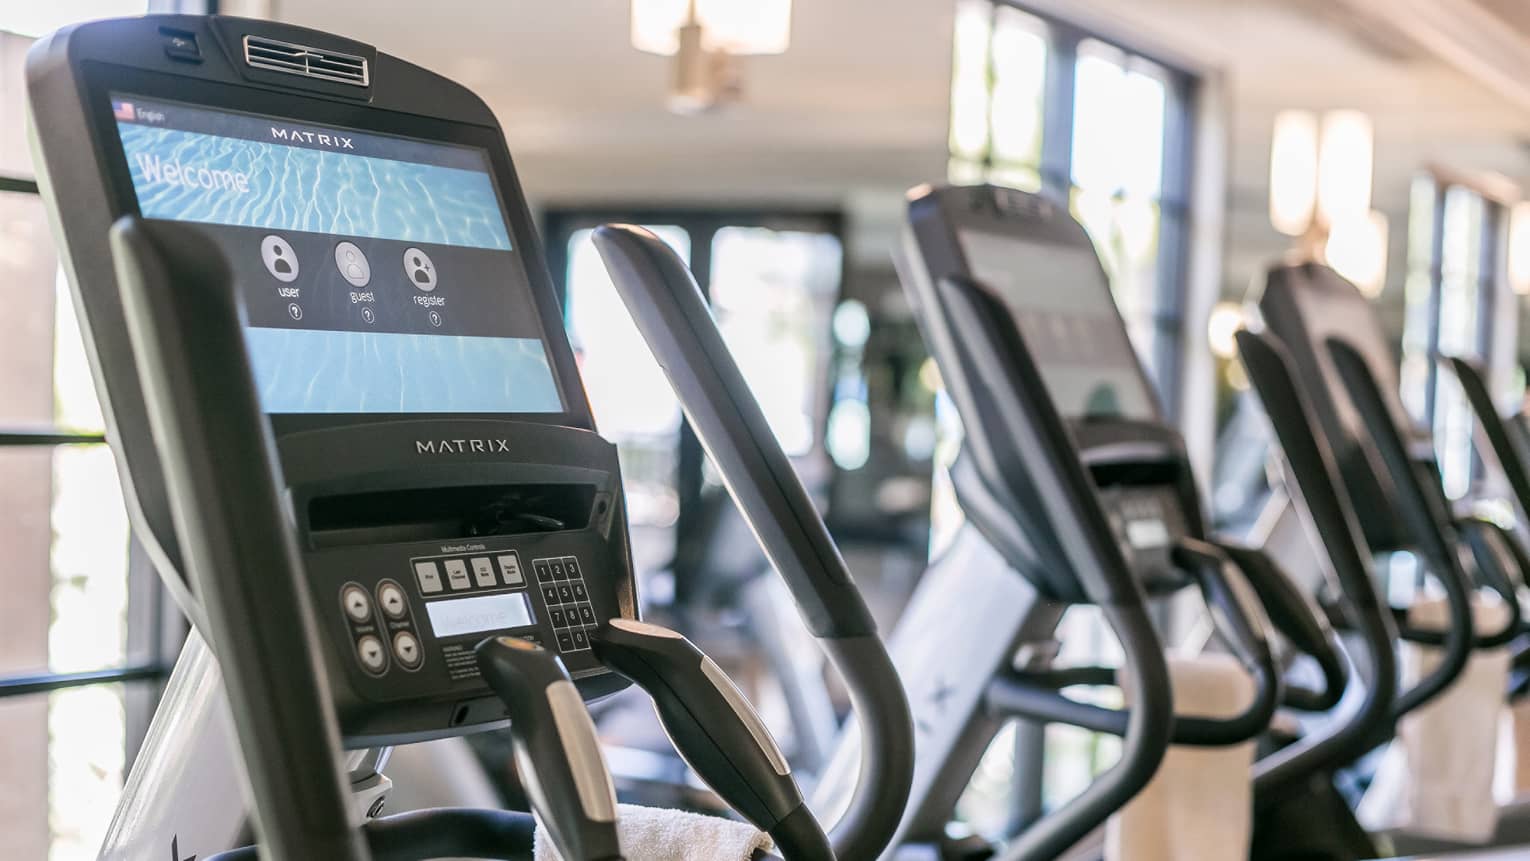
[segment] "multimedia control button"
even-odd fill
[[[348,617],[355,622],[360,623],[366,622],[371,616],[372,610],[370,600],[365,590],[356,584],[349,584],[342,589],[342,604]]]
[[[589,641],[586,632],[582,629],[577,629],[572,632],[572,641],[575,650],[589,649]]]
[[[536,575],[538,582],[545,583],[553,580],[552,575],[548,560],[544,559],[537,559],[533,561],[534,571]]]
[[[556,636],[560,651],[572,651],[574,647],[572,635],[567,631],[559,631]]]
[[[582,577],[582,574],[577,557],[569,556],[562,559],[565,571],[570,579],[578,579]]]
[[[556,628],[562,628],[568,626],[568,620],[564,610],[560,609],[550,609],[549,615],[552,625]]]
[[[433,561],[415,563],[414,567],[421,593],[428,594],[441,592],[443,588],[438,565]]]
[[[503,579],[504,584],[508,586],[516,586],[524,584],[524,577],[521,571],[518,554],[514,553],[497,557]]]
[[[407,631],[401,631],[395,635],[393,641],[394,653],[404,668],[412,669],[416,668],[421,664],[422,654],[419,642],[413,634]]]
[[[471,582],[468,575],[467,565],[463,560],[451,559],[444,562],[450,588],[455,591],[465,590],[471,588]]]
[[[475,557],[470,560],[476,584],[481,588],[492,588],[498,585],[497,579],[492,560],[487,557]]]
[[[580,622],[586,625],[592,625],[596,624],[596,618],[591,604],[580,604],[577,609]]]
[[[403,591],[397,584],[390,581],[386,581],[378,587],[378,601],[384,612],[389,617],[395,619],[403,619],[407,614],[407,601]]]
[[[542,595],[546,604],[550,607],[557,605],[560,601],[557,588],[552,586],[544,586],[542,589]]]
[[[364,669],[372,673],[380,673],[385,669],[387,661],[387,654],[380,639],[372,635],[365,635],[357,641],[357,655]]]
[[[575,599],[579,601],[585,601],[589,600],[587,590],[585,584],[581,581],[573,583],[572,588]]]

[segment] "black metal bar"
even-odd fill
[[[0,699],[55,691],[69,688],[120,682],[154,681],[166,678],[170,671],[170,666],[157,664],[140,664],[95,671],[68,673],[49,673],[34,675],[23,675],[0,678]]]
[[[48,446],[87,445],[103,444],[107,441],[102,433],[83,433],[64,431],[53,429],[25,430],[10,429],[12,430],[0,430],[0,447]]]
[[[30,194],[36,195],[40,193],[39,187],[36,180],[19,177],[7,176],[0,176],[0,192],[6,192]]]

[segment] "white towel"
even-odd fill
[[[1460,678],[1436,699],[1404,717],[1356,814],[1362,824],[1374,831],[1396,830],[1437,839],[1477,843],[1489,841],[1496,831],[1498,814],[1494,785],[1500,717],[1510,669],[1510,656],[1505,648],[1474,652]],[[1411,685],[1439,665],[1440,649],[1405,643],[1403,663],[1404,686]],[[1417,601],[1409,610],[1410,625],[1427,630],[1442,630],[1448,621],[1448,605],[1442,598]],[[1503,602],[1476,600],[1472,609],[1477,631],[1500,631],[1509,611]]]
[[[1226,747],[1173,746],[1148,786],[1107,822],[1105,856],[1108,861],[1241,861],[1248,857],[1252,830],[1252,800],[1251,771],[1255,750],[1252,742]],[[1233,657],[1216,653],[1187,657],[1170,657],[1169,665],[1176,715],[1219,718],[1236,716],[1250,705],[1256,693],[1253,680]]]
[[[759,851],[768,851],[774,847],[769,836],[746,823],[682,811],[618,804],[618,831],[626,861],[751,861]],[[557,852],[544,837],[540,826],[536,832],[534,858],[538,861],[561,861]]]
[[[1505,770],[1509,771],[1509,788],[1506,794],[1510,798],[1516,798],[1530,796],[1530,701],[1523,700],[1512,704],[1508,707],[1512,746],[1511,750],[1501,752],[1500,760],[1507,754],[1512,754],[1510,766]],[[1504,764],[1500,762],[1500,769],[1504,769]]]

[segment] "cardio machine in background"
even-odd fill
[[[1477,650],[1490,652],[1506,646],[1524,631],[1517,593],[1524,577],[1523,556],[1513,536],[1488,519],[1456,514],[1445,497],[1430,438],[1412,425],[1400,398],[1396,363],[1374,309],[1357,288],[1323,265],[1307,262],[1272,266],[1256,304],[1268,338],[1281,344],[1289,372],[1311,400],[1318,427],[1332,454],[1346,491],[1354,501],[1368,549],[1378,554],[1410,550],[1444,596],[1410,609],[1391,609],[1402,641],[1429,647],[1435,653],[1393,711],[1397,719],[1447,695]],[[1368,857],[1389,846],[1401,851],[1433,851],[1451,843],[1404,830],[1351,842],[1351,857]],[[1287,553],[1294,542],[1283,538],[1285,496],[1277,493],[1260,521],[1265,542],[1276,552]],[[1491,810],[1491,767],[1464,794],[1477,816]],[[1471,716],[1480,722],[1471,730],[1458,725],[1451,731],[1465,738],[1496,739],[1497,709]],[[1310,821],[1311,812],[1294,810],[1268,821],[1267,830],[1288,835],[1292,822]],[[1501,825],[1499,839],[1520,839],[1511,824],[1518,817],[1510,814]],[[1427,609],[1435,624],[1418,624],[1418,610]],[[1483,601],[1480,590],[1496,595],[1498,607]]]
[[[1263,734],[1279,704],[1321,711],[1336,704],[1349,674],[1326,623],[1265,557],[1255,549],[1214,541],[1203,521],[1182,440],[1160,415],[1086,233],[1063,209],[1037,196],[994,187],[915,189],[899,272],[965,432],[951,477],[966,521],[949,548],[927,571],[889,642],[914,708],[917,752],[913,800],[897,835],[905,857],[955,857],[974,848],[947,839],[956,804],[997,731],[1009,720],[1062,723],[1124,736],[1122,759],[1076,799],[1030,825],[997,850],[999,858],[1051,858],[1076,844],[1144,787],[1169,743],[1232,746]],[[1251,679],[1252,694],[1232,716],[1172,718],[1166,657],[1147,608],[1197,584],[1223,634],[1221,641]],[[1121,644],[1125,664],[1116,668],[1058,666],[1056,628],[1066,607],[1096,604]],[[1349,741],[1348,720],[1339,720],[1336,729],[1296,743],[1233,780],[1265,792],[1302,781]],[[1316,658],[1324,679],[1319,689],[1284,684],[1266,642],[1266,611],[1296,649]],[[1063,687],[1117,685],[1134,693],[1126,709],[1103,708],[1068,698]],[[851,733],[819,793],[848,788],[855,736]],[[1375,600],[1365,576],[1341,569],[1345,594]],[[1356,719],[1373,720],[1378,706],[1369,699]],[[1390,655],[1384,632],[1367,644]]]
[[[875,858],[890,837],[902,807],[911,757],[907,704],[860,597],[708,319],[668,331],[670,347],[706,345],[705,384],[681,390],[683,402],[802,611],[845,678],[868,739],[854,803],[828,839],[802,803],[787,765],[733,685],[683,639],[638,621],[616,449],[596,433],[503,137],[489,109],[470,91],[362,43],[298,27],[224,17],[153,16],[68,27],[34,46],[26,72],[41,184],[60,243],[137,535],[194,625],[101,854],[109,858],[156,857],[170,847],[201,857],[253,857],[250,838],[276,858],[530,857],[531,816],[486,808],[380,815],[389,785],[381,770],[389,746],[503,727],[510,717],[518,765],[534,810],[568,861],[620,857],[612,792],[584,705],[634,682],[650,692],[677,747],[727,802],[778,841],[788,858]],[[698,296],[653,290],[649,313],[689,313]]]

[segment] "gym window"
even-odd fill
[[[1452,500],[1480,494],[1486,473],[1473,448],[1473,414],[1453,376],[1442,371],[1432,357],[1440,354],[1467,357],[1483,363],[1490,386],[1501,404],[1517,404],[1526,387],[1514,340],[1518,303],[1508,279],[1507,248],[1510,211],[1508,200],[1487,184],[1440,169],[1418,176],[1411,191],[1401,377],[1402,397],[1414,421],[1431,428],[1445,491]]]
[[[1055,19],[998,0],[964,0],[958,5],[953,55],[948,177],[958,183],[990,182],[1042,193],[1065,202],[1093,239],[1134,342],[1172,419],[1179,414],[1189,195],[1190,136],[1197,79],[1188,73]]]
[[[0,357],[7,372],[0,376],[0,506],[8,514],[0,531],[5,563],[4,599],[0,601],[0,763],[0,832],[5,833],[5,857],[58,860],[94,858],[114,812],[133,755],[144,734],[178,646],[179,618],[143,555],[132,545],[113,455],[104,443],[104,425],[69,293],[51,239],[26,140],[24,56],[37,36],[78,20],[162,11],[208,11],[206,4],[189,0],[93,0],[73,3],[7,3],[0,7],[0,201],[0,290],[7,313],[0,315]]]

